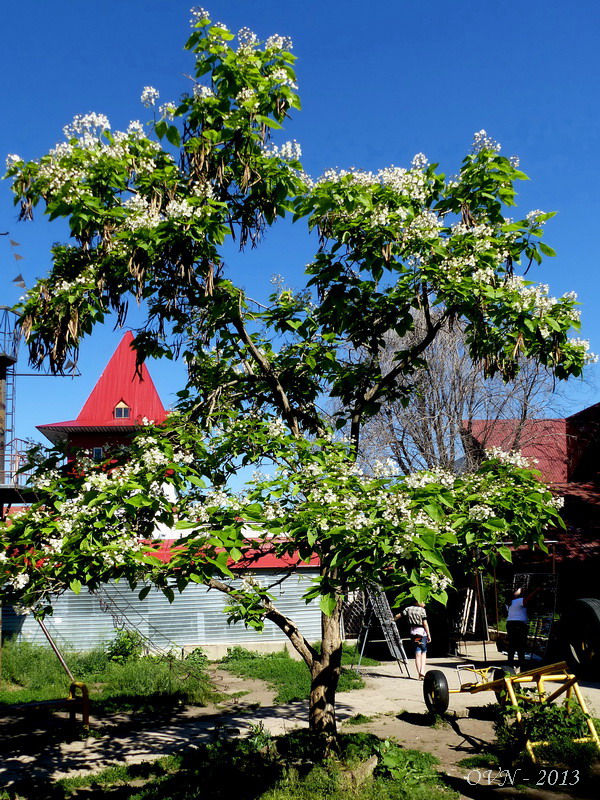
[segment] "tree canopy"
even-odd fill
[[[515,203],[515,182],[527,178],[482,130],[452,179],[419,153],[407,168],[387,167],[375,172],[329,170],[314,181],[303,172],[297,142],[273,143],[292,111],[299,108],[291,42],[278,34],[261,43],[248,28],[235,35],[197,8],[187,46],[196,61],[193,76],[179,101],[163,103],[147,126],[133,121],[126,131],[112,131],[108,119],[96,113],[78,117],[65,128],[65,140],[36,162],[9,156],[8,170],[22,218],[29,219],[39,204],[50,218],[67,220],[71,239],[52,248],[52,266],[18,308],[32,363],[60,371],[83,337],[112,313],[124,325],[130,301],[139,302],[146,317],[134,340],[139,358],[182,353],[190,377],[164,426],[144,425],[129,447],[110,453],[102,466],[80,457],[64,469],[59,452],[38,458],[35,480],[39,500],[3,528],[4,596],[44,612],[56,593],[122,577],[144,594],[155,583],[171,598],[193,580],[230,594],[230,616],[259,628],[267,617],[281,626],[312,670],[311,724],[324,731],[336,726],[333,705],[340,662],[339,617],[342,596],[350,589],[383,580],[401,596],[445,601],[451,580],[447,554],[468,560],[511,558],[503,540],[541,545],[545,526],[559,524],[558,503],[518,454],[495,453],[471,476],[436,470],[401,476],[394,463],[378,464],[372,474],[363,474],[354,463],[362,425],[386,403],[409,398],[432,345],[445,323],[460,320],[470,356],[488,375],[515,376],[524,358],[538,361],[560,379],[580,374],[588,355],[586,343],[568,334],[580,324],[575,294],[556,298],[523,276],[553,250],[540,240],[550,213],[534,211],[519,219],[504,216]],[[231,280],[221,251],[228,236],[241,248],[258,246],[269,227],[286,214],[318,235],[318,250],[306,268],[307,284],[298,291],[277,287],[270,298],[253,299]],[[321,572],[306,600],[319,599],[323,613],[323,644],[318,653],[277,609],[267,590],[251,579],[233,585],[232,570],[259,546],[303,560],[317,554]],[[152,538],[158,521],[185,531],[167,565],[155,559]],[[266,461],[274,474],[256,476],[243,491],[233,491],[230,479],[240,468]],[[155,107],[158,91],[146,86],[141,100]],[[243,523],[255,525],[256,539],[242,536]],[[392,333],[400,344],[391,356],[385,345]],[[160,487],[174,485],[176,504]]]

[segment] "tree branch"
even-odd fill
[[[297,418],[290,404],[286,393],[270,363],[262,354],[248,333],[244,325],[241,315],[232,319],[232,324],[240,337],[250,352],[255,361],[259,366],[272,392],[275,403],[288,423],[293,434],[299,437],[300,431]]]
[[[281,613],[270,600],[266,599],[262,601],[265,608],[265,618],[270,620],[275,624],[286,634],[294,648],[304,660],[306,664],[310,667],[320,658],[318,653],[300,632],[295,622]],[[209,588],[215,589],[228,595],[234,598],[239,598],[241,594],[240,591],[216,579],[212,578],[205,582]]]

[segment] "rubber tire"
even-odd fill
[[[428,670],[424,677],[423,688],[423,694],[425,703],[430,713],[440,715],[445,713],[449,706],[449,692],[448,683],[445,675],[442,671],[436,670]]]
[[[516,674],[516,670],[510,666],[502,666],[494,669],[492,676],[494,681],[499,680],[507,676]],[[504,706],[507,702],[506,692],[503,690],[495,690],[496,699],[499,705]]]
[[[600,600],[593,598],[582,598],[573,601],[562,616],[561,621],[561,628],[565,651],[566,659],[579,678],[597,681],[600,680]]]

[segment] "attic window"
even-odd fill
[[[122,400],[115,406],[114,413],[114,417],[117,419],[130,418],[130,409]]]

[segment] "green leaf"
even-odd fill
[[[539,248],[543,254],[544,253],[547,256],[551,257],[556,256],[556,254],[555,250],[544,243],[543,242],[539,242]]]
[[[166,137],[169,142],[176,147],[180,147],[181,140],[179,131],[177,127],[172,125],[167,128]]]
[[[509,548],[505,546],[502,546],[498,548],[498,552],[501,557],[507,561],[512,563],[512,552]]]
[[[337,602],[337,597],[330,595],[322,595],[319,602],[319,606],[321,610],[326,616],[330,616],[333,612],[336,606]]]
[[[410,594],[414,597],[417,602],[425,602],[429,594],[429,588],[425,586],[421,585],[417,585],[410,588]]]
[[[81,591],[82,585],[80,581],[76,579],[75,579],[71,581],[69,585],[71,590],[77,595],[79,595],[80,591]]]
[[[139,592],[138,596],[139,600],[144,600],[150,592],[152,587],[150,586],[146,586]]]

